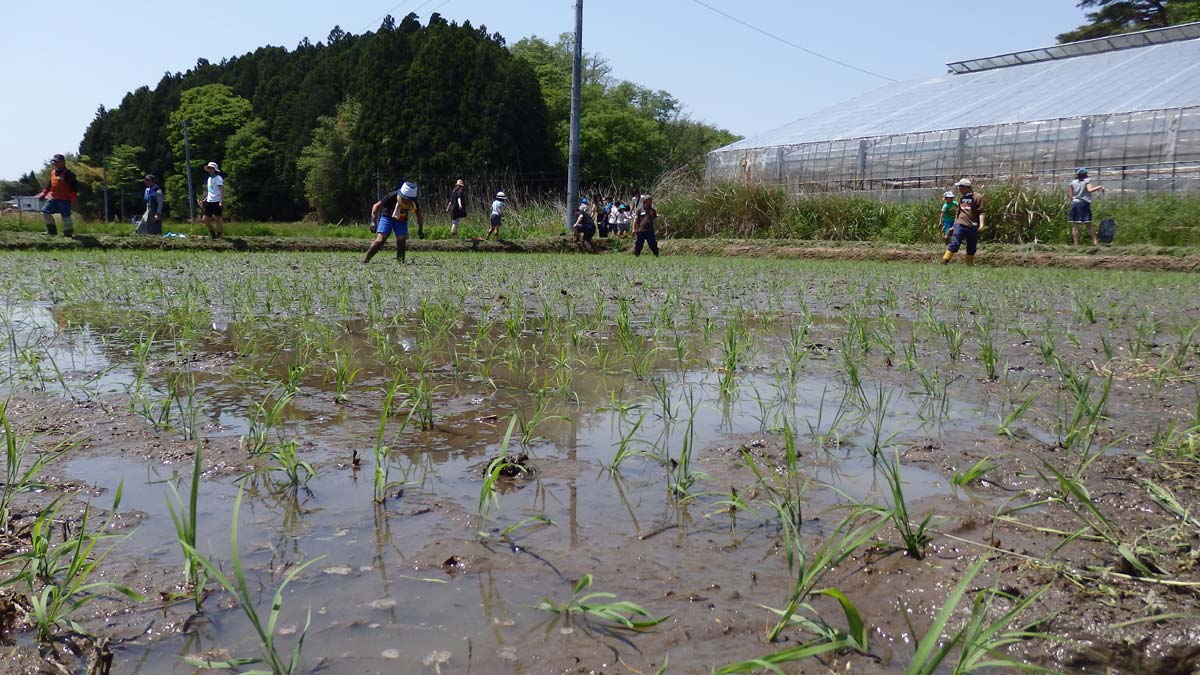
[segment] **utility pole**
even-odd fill
[[[569,164],[568,171],[566,227],[569,231],[574,221],[573,212],[579,205],[580,161],[580,120],[581,98],[583,16],[583,0],[576,0],[575,9],[575,32],[572,75],[572,91],[569,148]]]
[[[187,178],[189,213],[189,222],[195,222],[195,204],[193,184],[191,169],[191,163],[190,148],[188,130],[188,120],[183,120],[182,124],[183,128],[185,149],[185,170]]]
[[[103,172],[104,210],[104,220],[106,223],[110,221],[109,210],[109,192],[107,168],[107,155],[105,155],[102,162]]]

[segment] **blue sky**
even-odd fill
[[[51,6],[33,2],[7,2],[0,18],[6,41],[0,74],[6,102],[0,106],[0,179],[38,168],[50,154],[75,150],[98,105],[116,106],[127,91],[156,83],[164,72],[186,71],[201,57],[214,61],[244,53],[266,44],[294,47],[301,39],[322,40],[335,24],[355,34],[375,29],[383,15],[416,12],[424,21],[433,10],[454,21],[468,20],[503,35],[511,43],[533,34],[550,40],[573,27],[573,0],[356,0],[344,3],[307,0],[227,0],[220,2],[103,3],[60,0]],[[585,0],[584,48],[608,58],[614,76],[673,93],[691,116],[745,135],[761,132],[882,85],[886,81],[827,62],[731,21],[692,0]],[[969,3],[880,0],[825,2],[799,0],[703,0],[707,4],[794,43],[864,69],[901,80],[941,74],[945,62],[1053,44],[1055,34],[1079,26],[1084,16],[1072,0],[1010,0]]]

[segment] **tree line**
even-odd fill
[[[558,196],[565,181],[572,45],[566,35],[553,44],[531,37],[509,47],[502,36],[433,14],[423,26],[412,13],[398,22],[387,16],[377,30],[354,36],[335,26],[323,42],[302,41],[294,50],[269,46],[213,64],[202,58],[186,73],[165,73],[156,86],[129,91],[115,109],[100,107],[85,132],[77,155],[67,157],[80,180],[80,211],[93,216],[101,213],[102,165],[106,163],[110,189],[140,196],[143,173],[162,176],[168,207],[174,217],[186,217],[189,171],[198,195],[203,191],[204,163],[216,161],[226,176],[227,206],[241,220],[297,220],[313,213],[326,222],[363,219],[379,189],[385,191],[402,178],[433,186],[462,177],[481,185],[497,175],[525,184],[504,186]],[[702,173],[706,151],[736,139],[732,134],[688,118],[672,95],[612,78],[603,58],[588,54],[582,119],[584,180],[596,184],[646,185],[662,172],[683,167]],[[7,186],[21,189],[44,178],[45,168]],[[185,164],[185,124],[191,164]]]

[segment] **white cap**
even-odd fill
[[[954,198],[955,194],[951,191],[948,191],[944,193],[943,197],[946,198]]]
[[[495,198],[499,200],[506,200],[507,198],[504,192],[500,191],[501,192],[497,192]]]
[[[968,178],[963,178],[954,184],[956,186],[967,187],[972,187],[972,183]]]
[[[416,184],[408,181],[405,181],[401,186],[399,190],[400,195],[408,199],[415,199],[418,195],[418,188]]]
[[[217,163],[211,161],[206,164],[206,168],[211,168],[217,171],[219,171],[219,167]]]

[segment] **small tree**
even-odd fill
[[[314,131],[311,143],[302,150],[297,165],[304,182],[304,193],[311,207],[316,210],[319,219],[325,222],[347,217],[355,212],[355,194],[349,180],[348,154],[353,136],[361,115],[361,106],[355,99],[348,99],[338,105],[335,117],[321,116]]]

